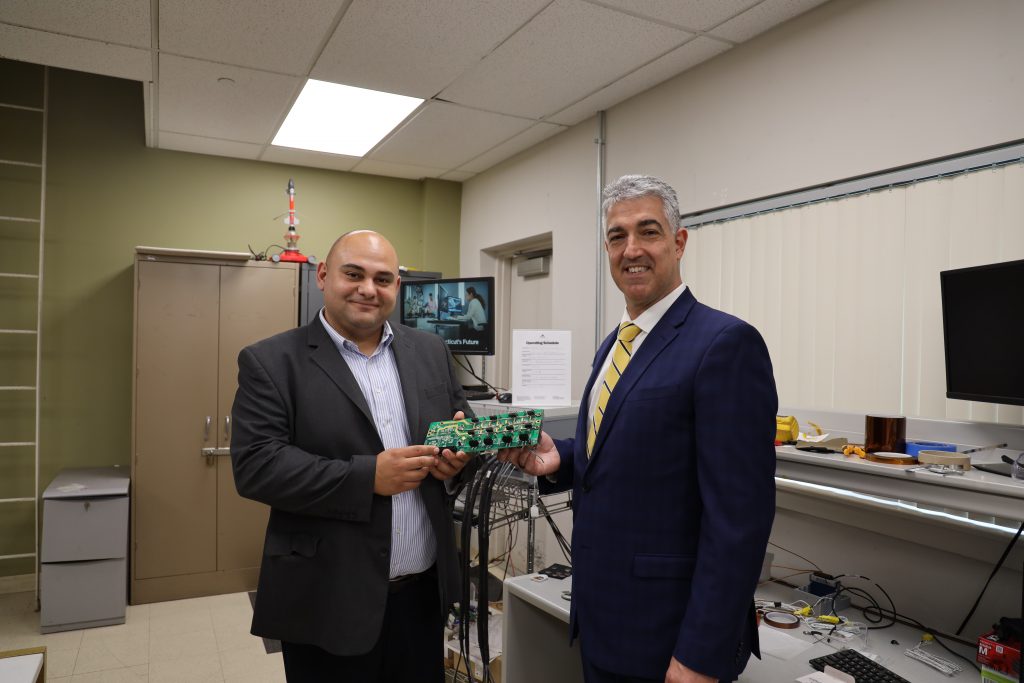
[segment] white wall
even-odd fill
[[[660,175],[676,187],[684,213],[863,174],[1024,138],[1024,89],[1021,84],[1024,44],[1017,35],[1024,22],[1024,4],[1016,0],[834,0],[608,111],[606,178],[638,172]],[[555,258],[561,258],[551,315],[556,325],[574,330],[574,389],[583,389],[594,346],[594,248],[596,153],[594,120],[589,120],[464,183],[460,266],[466,275],[482,270],[481,249],[547,230],[553,231]],[[621,296],[605,273],[604,328],[618,319],[622,309]]]
[[[505,251],[504,245],[533,239],[551,232],[552,264],[550,284],[553,295],[550,305],[550,317],[555,328],[573,330],[573,392],[581,394],[587,378],[594,347],[595,268],[594,256],[597,245],[596,212],[593,208],[597,197],[596,176],[595,122],[585,122],[537,147],[527,151],[495,170],[474,178],[464,186],[462,207],[460,272],[465,276],[494,274],[496,259],[489,252]],[[488,362],[488,379],[493,381],[498,362]]]
[[[1024,88],[1022,84],[1024,4],[1016,0],[834,0],[610,110],[608,118],[608,176],[639,172],[662,176],[677,188],[683,213],[719,206],[940,157],[1024,137]]]
[[[686,213],[941,157],[1024,138],[1023,40],[1024,3],[1014,0],[834,0],[608,111],[606,178],[639,172],[662,176],[676,187]],[[481,249],[551,229],[558,268],[551,313],[555,325],[574,330],[574,390],[582,391],[594,346],[596,126],[591,119],[464,183],[461,272],[468,275],[481,268]],[[851,251],[861,262],[883,244],[898,249],[899,261],[890,249],[871,292],[885,291],[897,267],[911,273],[911,284],[941,263],[940,249],[956,256],[951,262],[1017,253],[1024,227],[1011,206],[1008,222],[999,226],[969,225],[949,216],[933,236],[931,224],[944,212],[914,206],[930,190],[921,187],[910,199],[879,195],[857,206],[864,223],[839,225],[809,219],[797,235],[784,238],[740,226],[700,245],[702,256],[718,252],[709,265],[685,259],[683,268],[706,268],[699,280],[710,301],[757,319],[766,337],[778,339],[775,362],[783,369],[801,364],[779,312],[773,291],[749,287],[775,270],[789,279],[800,272],[783,266],[781,256],[793,242],[828,245],[827,254],[841,261]],[[832,331],[834,344],[809,362],[822,364],[818,373],[780,376],[780,389],[791,406],[796,399],[824,408],[834,404],[835,382],[818,382],[832,372],[835,354],[848,354],[855,337],[835,338],[836,322],[865,313],[872,302],[860,295],[855,313],[836,307],[834,281],[822,280],[823,293],[811,288],[794,304],[807,320],[822,319]],[[899,397],[900,358],[895,351],[922,331],[896,319],[878,329],[871,372],[881,390],[878,407],[857,403],[856,410],[886,410],[897,404],[923,415],[947,408],[943,397],[913,404]],[[874,551],[883,559],[896,544],[862,533],[834,528],[845,554],[832,567]],[[788,541],[829,535],[825,526],[812,533],[805,518],[782,511],[772,536]],[[623,299],[605,273],[606,304],[601,313],[605,329],[620,317]],[[976,575],[993,557],[968,570],[962,557],[922,556],[927,565],[948,560],[956,577],[969,576],[971,593]],[[901,379],[934,388],[942,381],[931,355],[921,367],[925,376]],[[904,207],[917,216],[898,232],[887,232],[892,210]],[[872,382],[847,363],[838,371],[863,387]],[[884,585],[884,559],[863,568]],[[913,595],[905,610],[926,609],[928,597]],[[884,538],[898,538],[905,525],[893,520]],[[808,218],[827,217],[836,207],[823,206]],[[971,419],[1000,419],[995,413],[970,414]],[[855,294],[857,281],[843,282],[843,290]],[[719,268],[717,289],[706,270]],[[920,571],[920,567],[894,568],[890,571]]]

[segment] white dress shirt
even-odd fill
[[[686,283],[681,284],[634,319],[629,318],[628,311],[624,310],[620,323],[630,321],[639,327],[642,331],[633,339],[631,355],[635,355],[648,334],[657,324],[668,310],[686,289]],[[595,383],[595,387],[599,387],[599,383],[607,371],[612,361],[615,345],[613,344],[605,358],[597,375],[598,383]],[[588,415],[591,419],[596,409],[597,401],[599,392],[592,388],[589,398]]]

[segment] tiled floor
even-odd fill
[[[47,681],[52,683],[191,682],[219,681],[256,683],[285,681],[281,653],[266,654],[262,640],[249,634],[252,611],[247,594],[242,593],[128,607],[126,623],[122,625],[39,635],[39,615],[34,609],[34,593],[0,594],[0,651],[43,645],[47,647]]]

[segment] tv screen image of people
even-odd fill
[[[494,355],[494,326],[493,303],[494,281],[492,277],[466,278],[403,282],[400,293],[400,317],[402,324],[437,335],[442,339],[452,353],[476,355]]]

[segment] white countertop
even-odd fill
[[[960,475],[943,475],[921,469],[912,469],[908,466],[883,463],[835,453],[816,453],[796,450],[793,446],[780,446],[776,448],[777,458],[776,473],[778,477],[808,482],[896,499],[915,501],[948,508],[1011,519],[1024,519],[1024,481],[972,469]]]

